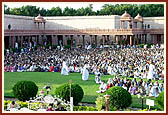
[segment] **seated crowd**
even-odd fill
[[[24,50],[23,48],[21,52],[15,52],[9,51],[5,54],[4,59],[4,71],[7,72],[59,72],[61,71],[63,59],[66,59],[69,71],[70,72],[77,72],[81,73],[85,62],[88,62],[89,66],[89,73],[97,75],[95,76],[96,83],[102,83],[100,76],[102,74],[107,75],[120,76],[136,78],[140,78],[142,80],[138,82],[127,79],[123,80],[123,79],[119,80],[116,78],[108,82],[107,87],[105,83],[100,87],[105,91],[108,88],[114,86],[122,86],[132,94],[137,94],[139,91],[139,87],[143,87],[148,95],[155,96],[158,94],[154,94],[163,90],[163,85],[159,85],[158,84],[156,88],[156,83],[145,83],[144,78],[151,79],[159,80],[163,80],[164,70],[164,48],[159,47],[153,48],[137,48],[135,45],[133,48],[127,47],[126,48],[120,47],[116,48],[112,47],[108,48],[88,48],[90,49],[85,48],[63,49],[64,48],[58,49],[54,49],[50,48],[40,47],[36,50],[33,48],[30,50]],[[150,67],[152,67],[152,78],[147,78],[151,72]]]
[[[161,79],[164,72],[164,49],[160,48],[153,49],[151,48],[146,49],[142,48],[98,48],[92,49],[92,48],[88,50],[86,49],[66,49],[62,50],[56,49],[47,49],[39,47],[37,50],[34,50],[26,52],[21,52],[15,53],[11,52],[7,53],[6,54],[4,58],[4,71],[7,72],[28,72],[26,71],[35,72],[60,72],[61,70],[63,59],[66,59],[68,64],[69,72],[81,72],[86,61],[88,62],[90,67],[89,70],[89,74],[93,74],[98,71],[105,75],[109,75],[108,74],[116,76],[117,75],[128,76],[136,78],[138,77],[141,78],[147,78],[147,76],[149,69],[150,63],[153,63],[154,67],[153,73],[155,77]]]
[[[107,82],[107,85],[104,80],[101,83],[100,88],[99,86],[99,91],[95,91],[98,93],[103,93],[110,88],[114,86],[117,86],[122,87],[126,90],[132,95],[138,95],[136,94],[145,95],[151,97],[158,97],[161,92],[164,91],[164,81],[161,83],[160,84],[156,78],[156,81],[154,82],[153,83],[151,79],[150,79],[146,82],[142,79],[141,78],[138,82],[135,77],[133,80],[125,78],[126,79],[121,78],[121,79],[118,77],[114,77],[113,79],[109,78]]]

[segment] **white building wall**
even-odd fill
[[[164,17],[144,17],[143,20],[144,20],[144,24],[148,25],[149,24],[151,29],[164,29]]]
[[[111,15],[109,16],[70,16],[48,17],[44,17],[46,20],[46,24],[45,28],[46,30],[65,29],[119,29],[120,27],[120,16],[116,15]],[[39,29],[38,28],[38,26],[34,24],[33,19],[34,17],[23,16],[9,15],[4,15],[4,28],[7,29],[9,24],[11,25],[11,29],[31,30]],[[144,24],[148,25],[149,24],[152,29],[157,29],[164,28],[164,17],[144,17]],[[43,25],[40,25],[40,28],[43,29]],[[125,27],[127,24],[128,23],[125,23]],[[140,26],[139,24],[138,26]]]

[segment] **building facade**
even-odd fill
[[[13,48],[16,41],[19,45],[19,47],[24,47],[25,43],[29,46],[30,43],[38,45],[42,45],[45,42],[49,43],[52,45],[66,45],[69,38],[71,47],[83,46],[87,43],[96,46],[104,45],[121,44],[125,45],[128,44],[132,45],[142,43],[164,44],[164,17],[143,17],[138,14],[134,19],[126,12],[120,16],[116,15],[104,16],[65,16],[47,17],[43,17],[39,15],[36,17],[19,16],[13,15],[4,15],[4,48]]]

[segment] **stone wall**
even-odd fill
[[[65,29],[119,29],[120,27],[120,16],[114,15],[110,15],[112,16],[68,16],[48,17],[44,17],[45,20],[46,18],[46,23],[45,27],[46,30]],[[33,19],[34,17],[21,16],[9,15],[4,15],[4,28],[7,29],[9,24],[11,25],[11,29],[31,30],[39,29],[38,28],[38,27],[37,24],[34,24]],[[164,17],[144,17],[144,24],[148,25],[149,23],[151,28],[153,29],[164,28]],[[42,29],[44,28],[43,25],[42,26],[41,23],[39,28]],[[140,26],[139,24],[138,26]]]

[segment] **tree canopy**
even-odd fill
[[[94,11],[93,10],[93,4],[89,4],[87,7],[83,8],[84,7],[76,9],[68,7],[68,6],[63,9],[62,10],[59,6],[51,8],[52,9],[46,9],[35,6],[27,5],[28,6],[23,6],[19,8],[11,8],[6,5],[4,5],[4,14],[18,15],[27,16],[36,16],[40,13],[43,16],[87,16],[104,15],[121,15],[126,11],[133,17],[134,17],[139,13],[141,16],[146,17],[151,17],[164,16],[164,5],[162,4],[114,4],[116,5],[110,4],[104,4],[100,10]]]

